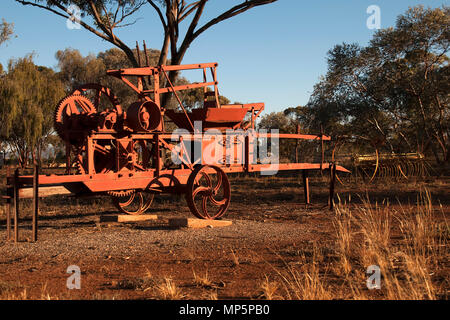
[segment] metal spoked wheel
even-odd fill
[[[150,207],[152,203],[154,198],[154,194],[149,192],[141,191],[133,191],[135,192],[130,192],[116,193],[113,197],[113,202],[118,209],[123,213],[131,215],[139,215],[145,213]]]
[[[231,190],[230,183],[225,172],[217,166],[203,165],[195,169],[191,174],[188,180],[186,196],[187,203],[192,213],[197,217],[201,219],[209,219],[211,220],[220,218],[225,214],[229,206],[231,197]]]

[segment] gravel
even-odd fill
[[[306,230],[302,225],[293,223],[245,221],[241,220],[234,220],[232,226],[196,229],[187,228],[175,229],[170,229],[162,222],[147,222],[118,224],[99,224],[96,219],[87,218],[67,221],[64,227],[64,221],[58,221],[58,225],[53,225],[46,222],[39,232],[39,239],[37,243],[25,242],[13,243],[5,241],[6,232],[0,233],[0,263],[8,263],[26,258],[36,258],[46,260],[55,258],[70,259],[79,259],[87,256],[91,257],[106,258],[112,256],[130,256],[144,254],[148,254],[152,252],[165,253],[188,248],[195,250],[214,250],[227,247],[236,248],[248,248],[265,246],[272,247],[282,242],[311,238],[311,231]],[[30,235],[29,230],[25,230],[20,232],[22,239]]]

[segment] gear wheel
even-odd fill
[[[91,93],[87,96],[91,97],[95,107],[99,112],[101,108],[99,105],[101,97],[103,96],[107,98],[109,102],[109,104],[119,117],[123,116],[123,111],[119,100],[110,89],[99,84],[93,83],[87,83],[89,84],[84,84],[77,88],[72,92],[72,95],[81,95],[86,96],[86,93]]]
[[[79,143],[78,139],[72,141],[70,134],[70,123],[68,123],[68,117],[78,114],[89,114],[96,113],[96,109],[93,104],[89,99],[84,96],[75,94],[67,96],[60,101],[57,106],[54,113],[54,126],[55,130],[60,137],[63,141],[77,142]]]
[[[84,174],[85,172],[84,168],[82,164],[79,160],[75,160],[76,174]]]
[[[129,189],[129,190],[111,191],[107,191],[107,194],[111,196],[116,198],[125,197],[129,196],[136,192],[136,190],[134,189]]]
[[[128,189],[130,190],[111,191],[107,191],[106,194],[115,198],[120,198],[130,196],[137,191],[134,189]],[[78,160],[75,160],[76,172],[78,174],[84,174],[85,172],[85,170],[82,163]]]

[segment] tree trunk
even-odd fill
[[[170,42],[170,38],[167,32],[165,32],[165,35],[163,45],[161,49],[160,55],[158,63],[159,66],[168,64],[167,63],[168,53]]]

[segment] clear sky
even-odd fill
[[[280,111],[288,107],[306,104],[315,84],[327,69],[326,57],[327,51],[337,44],[344,42],[355,42],[366,45],[375,31],[367,28],[366,22],[370,15],[365,11],[371,5],[378,5],[381,10],[381,28],[393,26],[398,15],[405,12],[409,7],[421,4],[427,7],[439,7],[449,5],[449,1],[436,0],[280,0],[272,4],[256,8],[213,27],[197,39],[189,49],[183,63],[218,62],[219,91],[233,102],[266,102],[266,112]],[[19,4],[12,0],[0,0],[0,17],[14,23],[17,37],[0,47],[0,62],[5,68],[10,58],[22,57],[34,51],[36,64],[56,68],[55,51],[71,47],[77,49],[84,55],[91,53],[96,54],[113,46],[83,29],[67,29],[65,19],[40,9]],[[133,48],[136,40],[145,40],[148,47],[160,49],[162,41],[162,29],[158,19],[151,7],[147,6],[135,16],[140,18],[135,25],[117,31],[118,36]],[[244,0],[210,0],[206,8],[206,14],[203,21],[218,14],[228,7]]]

